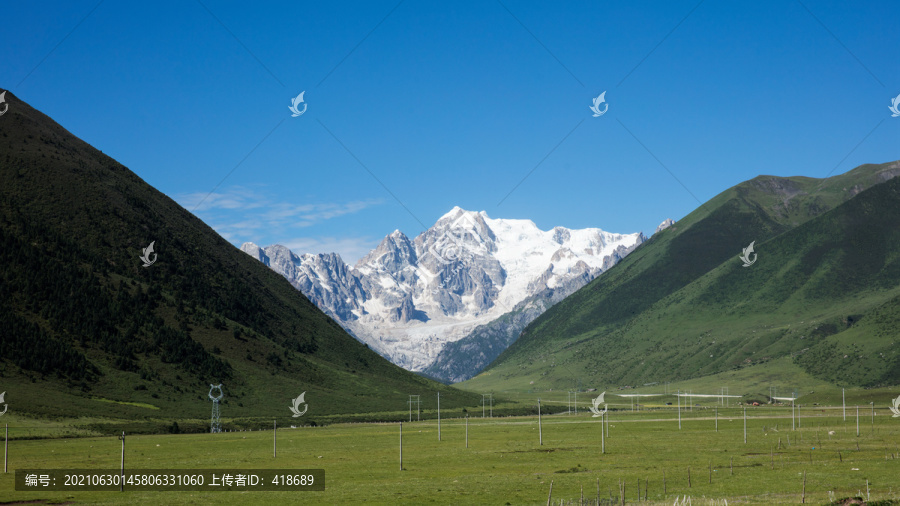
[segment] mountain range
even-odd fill
[[[252,243],[244,243],[241,249],[277,272],[356,337],[399,366],[450,382],[467,379],[482,369],[512,342],[524,325],[552,305],[609,269],[645,240],[642,233],[616,234],[593,228],[575,230],[559,227],[544,232],[529,220],[493,219],[483,212],[466,211],[456,206],[428,229],[413,239],[396,230],[351,268],[336,254],[296,254],[280,244],[262,248]]]
[[[655,235],[611,270],[544,312],[523,330],[520,337],[481,374],[461,385],[475,389],[520,390],[574,387],[577,383],[598,388],[652,384],[741,371],[747,374],[777,361],[781,378],[797,373],[842,386],[879,386],[900,384],[900,331],[900,178],[900,162],[863,165],[846,173],[826,178],[759,176],[728,189]]]
[[[291,400],[304,392],[309,408],[302,422],[406,410],[411,393],[433,400],[439,392],[442,408],[458,412],[482,402],[472,391],[520,391],[634,385],[757,371],[769,382],[801,373],[835,385],[874,387],[900,384],[900,177],[900,162],[864,165],[828,178],[760,176],[727,189],[678,221],[666,220],[648,240],[640,234],[609,234],[598,229],[541,231],[528,220],[506,220],[456,208],[413,240],[396,231],[352,268],[335,255],[295,255],[281,247],[237,249],[199,219],[121,165],[7,91],[8,110],[0,118],[0,382],[11,415],[110,418],[102,427],[91,421],[90,431],[159,431],[162,420],[208,418],[210,384],[223,384],[222,418],[229,423],[269,428],[272,418],[290,419]],[[483,371],[453,388],[403,369],[379,356],[392,346],[399,360],[423,373],[459,379],[489,363]],[[357,332],[372,324],[374,334],[350,336],[337,321]]]

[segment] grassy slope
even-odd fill
[[[8,92],[9,111],[0,122],[0,309],[6,326],[0,345],[0,384],[12,411],[55,416],[97,415],[124,418],[208,417],[210,404],[206,396],[210,383],[225,382],[224,416],[285,417],[290,400],[304,390],[310,407],[305,419],[325,414],[404,409],[410,392],[433,397],[438,390],[447,406],[472,404],[475,397],[424,379],[387,362],[348,335],[278,275],[232,246],[201,221],[118,163],[82,141]],[[143,269],[138,257],[150,241],[156,241],[157,263]]]
[[[725,191],[664,232],[656,235],[607,273],[549,310],[529,326],[517,342],[481,375],[460,385],[465,388],[511,390],[572,388],[580,379],[582,386],[631,385],[704,376],[800,353],[796,363],[823,379],[852,385],[899,383],[897,353],[890,347],[896,333],[891,324],[899,280],[895,252],[900,239],[892,226],[899,214],[896,180],[875,185],[897,171],[897,164],[866,165],[829,179],[759,177]],[[829,345],[860,337],[862,321],[871,326],[856,350],[865,360],[837,362],[849,345]],[[753,239],[760,259],[751,268],[743,268],[735,256]],[[872,188],[853,199],[862,189]]]

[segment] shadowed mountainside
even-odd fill
[[[0,384],[13,411],[64,416],[152,417],[157,418],[208,417],[210,405],[207,395],[210,383],[225,383],[224,417],[290,417],[290,400],[306,390],[309,410],[302,423],[321,415],[405,409],[408,393],[431,397],[439,390],[446,406],[477,404],[480,399],[397,368],[351,337],[280,276],[237,249],[193,215],[114,160],[84,142],[7,91],[9,110],[0,120],[0,321],[4,322],[0,344]],[[139,256],[152,241],[157,257],[155,264],[144,268]]]

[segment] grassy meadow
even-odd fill
[[[837,498],[862,495],[874,501],[900,499],[900,421],[882,406],[873,418],[870,405],[860,408],[860,435],[856,435],[856,407],[848,408],[845,422],[840,405],[804,407],[793,431],[790,406],[748,407],[747,440],[744,444],[742,408],[718,406],[712,399],[683,411],[680,431],[674,407],[648,405],[642,411],[611,410],[605,454],[601,453],[601,423],[586,410],[586,394],[577,415],[567,413],[560,403],[550,405],[555,414],[541,416],[542,446],[536,416],[482,418],[473,411],[468,423],[468,449],[465,418],[442,419],[440,442],[435,418],[403,424],[403,467],[400,471],[399,424],[364,423],[278,429],[278,456],[273,458],[272,430],[204,434],[136,435],[126,437],[126,468],[133,469],[270,468],[325,469],[325,492],[16,492],[13,479],[15,469],[66,468],[118,469],[121,445],[117,438],[64,431],[73,421],[41,421],[4,416],[10,427],[9,473],[0,475],[1,502],[38,501],[89,504],[203,504],[227,500],[230,505],[270,503],[330,504],[546,504],[552,481],[554,503],[579,504],[583,487],[586,504],[596,504],[598,493],[602,504],[617,503],[622,482],[627,503],[638,503],[638,485],[645,504],[672,504],[678,496],[690,495],[693,504],[713,504],[713,499],[727,499],[729,504],[800,504],[805,485],[805,503],[822,504]]]

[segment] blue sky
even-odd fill
[[[821,176],[844,172],[860,164],[900,160],[900,118],[892,118],[888,107],[900,91],[900,42],[895,1],[855,3],[806,0],[761,2],[681,1],[649,2],[396,1],[250,4],[234,1],[172,2],[21,2],[3,7],[1,85],[123,164],[207,222],[232,243],[284,244],[299,252],[338,252],[351,263],[396,228],[413,238],[455,205],[499,218],[528,218],[541,227],[598,227],[615,232],[652,232],[664,218],[679,219],[722,190],[760,174]],[[609,110],[601,117],[591,115],[592,99],[604,91]],[[308,110],[292,118],[287,106],[303,90]]]

